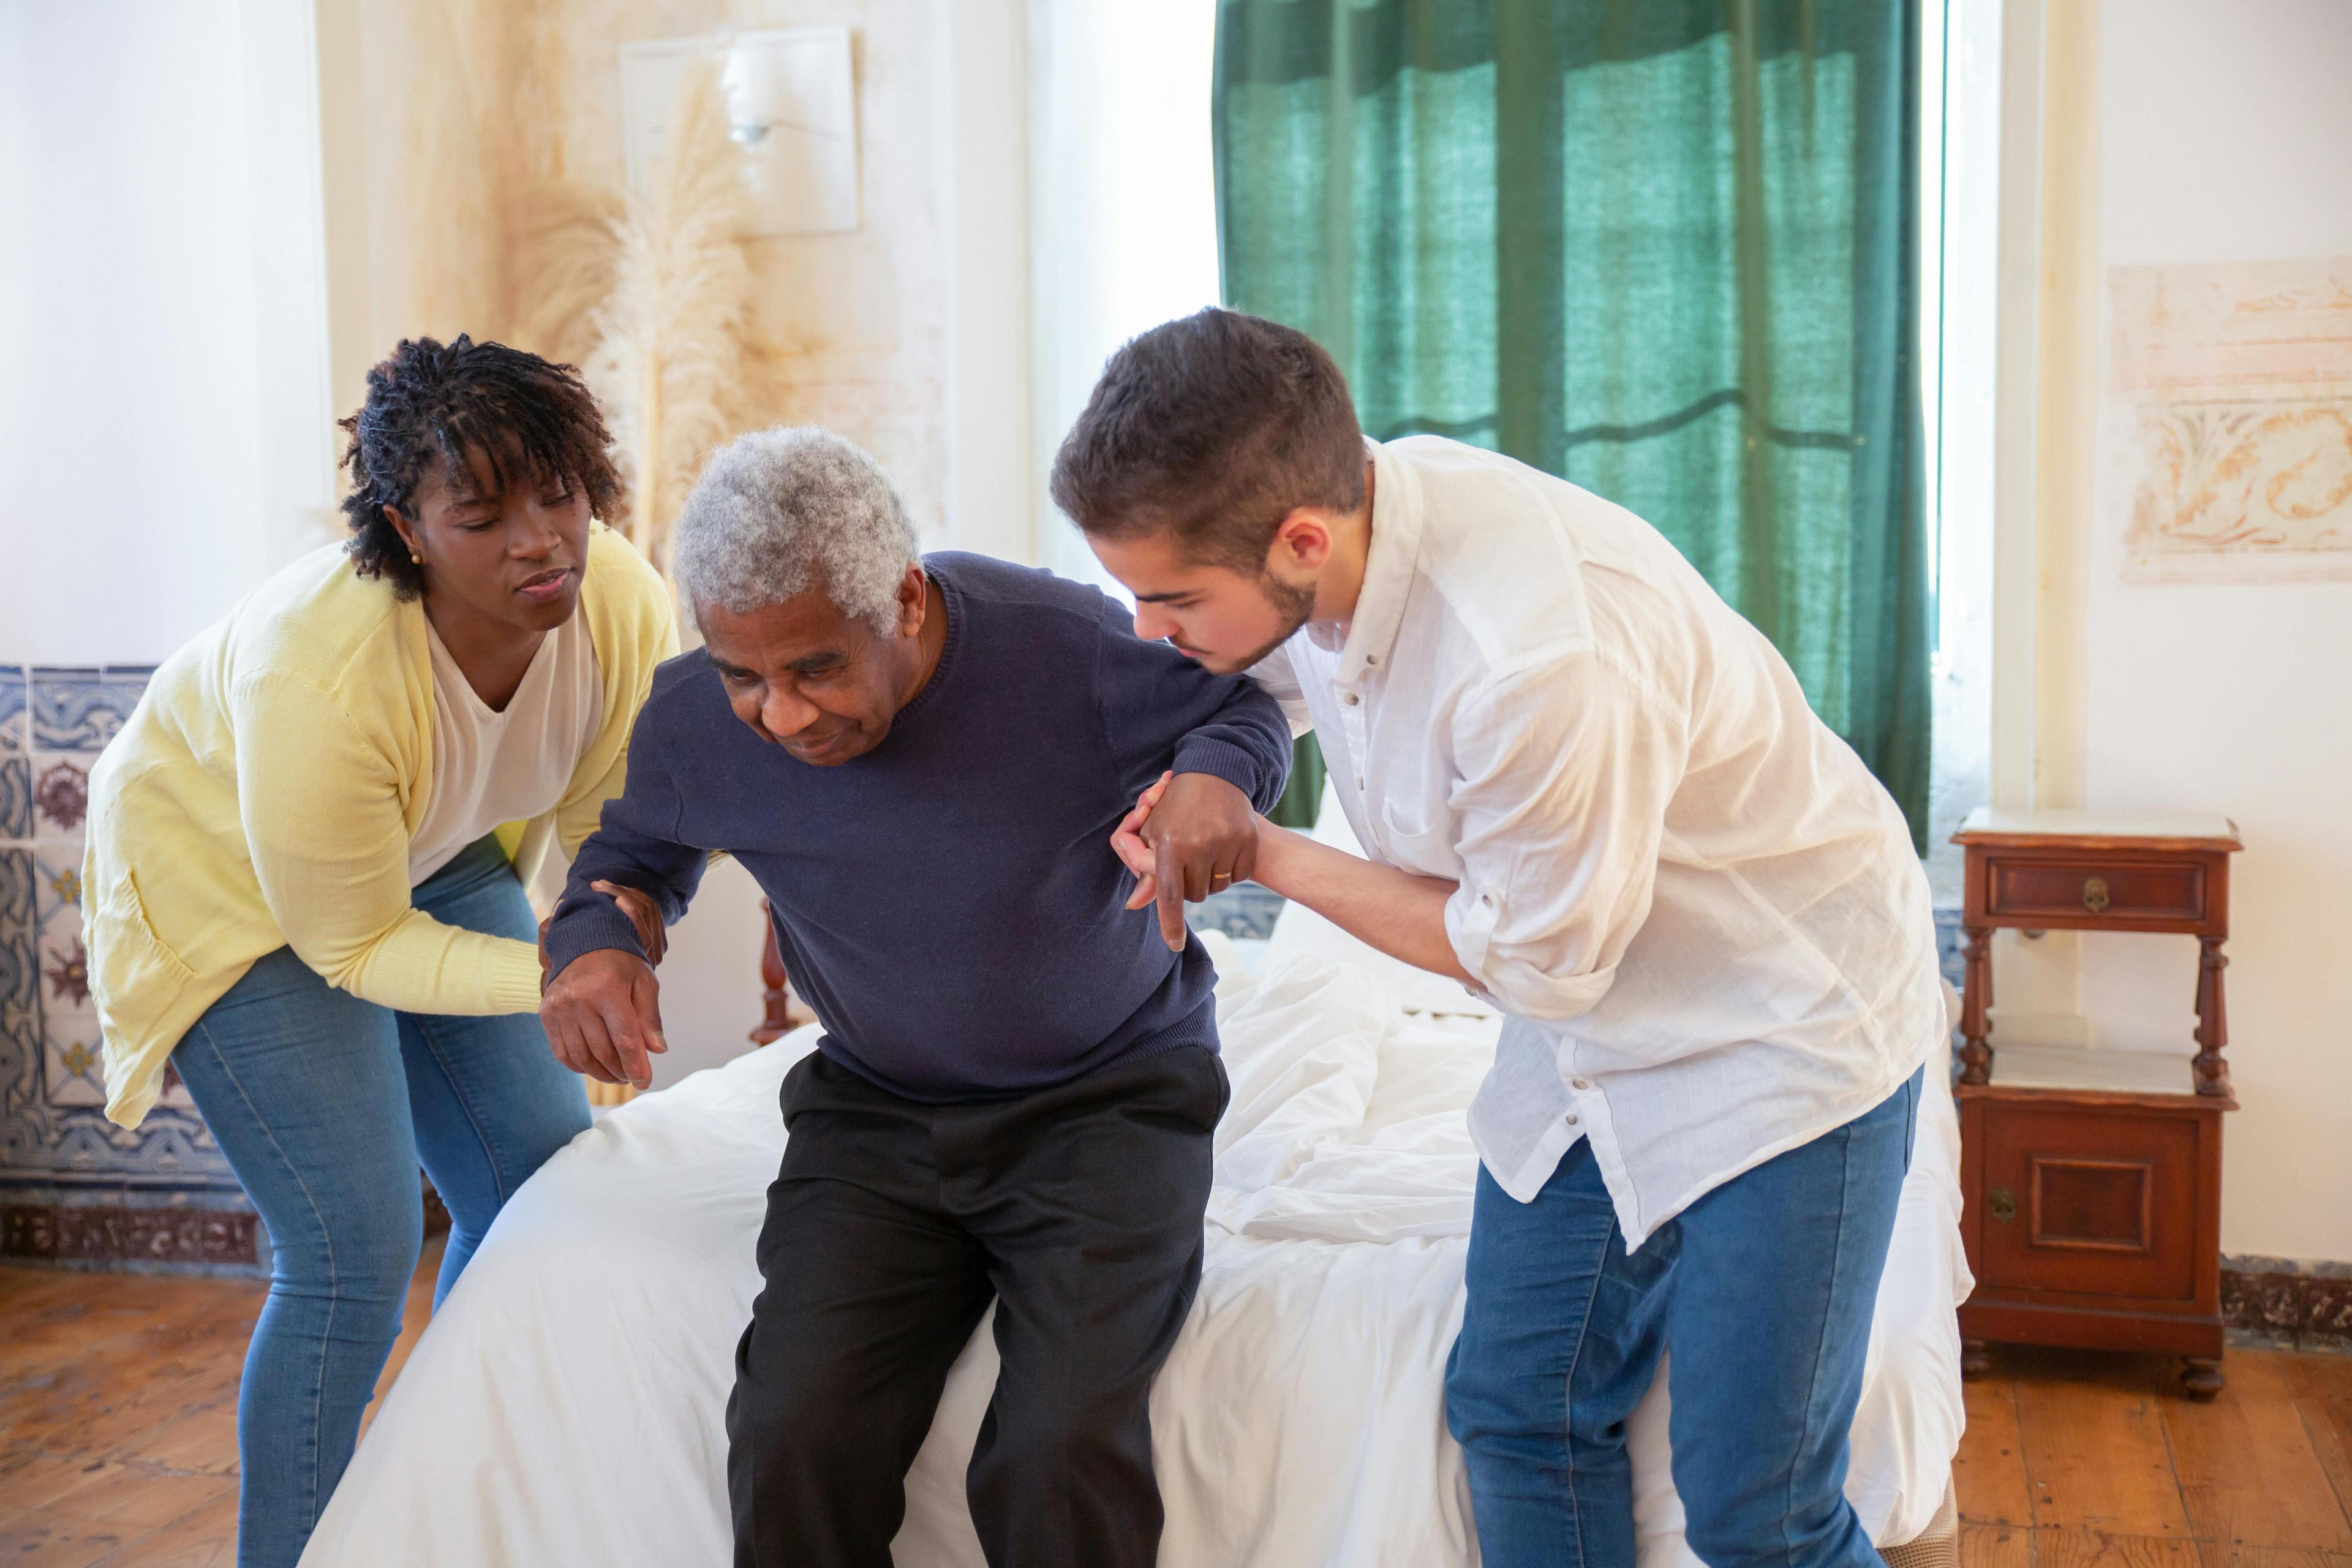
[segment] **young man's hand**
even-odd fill
[[[570,1069],[608,1083],[628,1082],[641,1090],[650,1086],[649,1055],[667,1050],[658,1008],[658,984],[650,966],[639,955],[615,949],[600,949],[583,954],[565,967],[546,988],[539,1013],[552,1052]]]
[[[1157,900],[1163,939],[1172,951],[1181,951],[1189,938],[1182,907],[1252,877],[1256,852],[1258,818],[1247,796],[1237,787],[1211,774],[1165,774],[1146,791],[1113,835],[1112,848],[1139,880],[1126,907],[1133,910]]]

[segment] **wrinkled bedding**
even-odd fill
[[[1234,1100],[1218,1133],[1204,1277],[1194,1310],[1153,1393],[1155,1449],[1168,1515],[1161,1563],[1189,1568],[1472,1564],[1476,1560],[1461,1455],[1443,1427],[1443,1368],[1459,1318],[1475,1161],[1463,1115],[1494,1049],[1495,1016],[1405,1010],[1381,965],[1330,948],[1275,953],[1218,939],[1220,1019]],[[416,1563],[724,1564],[730,1561],[723,1421],[736,1342],[758,1284],[752,1247],[783,1141],[776,1095],[787,1068],[815,1044],[813,1028],[614,1110],[558,1155],[509,1203],[390,1393],[302,1560],[310,1568],[404,1568]],[[1969,1287],[1958,1234],[1958,1126],[1936,1062],[1879,1303],[1847,1490],[1874,1540],[1892,1544],[1919,1534],[1942,1500],[1963,1421],[1954,1309]],[[951,1373],[936,1423],[908,1479],[908,1514],[894,1552],[902,1568],[982,1568],[962,1496],[962,1470],[998,1366],[985,1321]],[[1663,1376],[1632,1426],[1643,1568],[1693,1568],[1671,1479]]]

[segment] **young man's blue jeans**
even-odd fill
[[[1712,1568],[1863,1568],[1881,1562],[1843,1494],[1850,1426],[1861,1390],[1873,1310],[1913,1142],[1922,1077],[1917,1075],[1874,1110],[1714,1189],[1628,1254],[1588,1142],[1575,1144],[1532,1204],[1516,1203],[1480,1169],[1467,1267],[1468,1305],[1447,1374],[1448,1426],[1465,1449],[1484,1568],[1633,1568],[1636,1544],[1625,1425],[1650,1385],[1661,1351],[1668,1346],[1673,1470],[1692,1551]]]
[[[239,1568],[292,1568],[354,1448],[361,1417],[396,1336],[422,1239],[421,1162],[453,1217],[435,1301],[446,1293],[506,1198],[591,1121],[581,1080],[553,1058],[536,1016],[456,1016],[396,1013],[331,986],[286,948],[263,957],[186,1032],[172,1058],[268,1229],[274,1254],[271,1287],[248,1349],[240,1399]],[[413,905],[446,923],[532,942],[537,929],[526,895],[494,838],[484,838],[415,890]]]

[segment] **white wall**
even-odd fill
[[[317,184],[307,5],[289,0],[0,0],[0,580],[10,585],[0,618],[0,661],[85,664],[152,663],[167,654],[302,544],[310,510],[326,505],[331,459],[323,389],[323,282],[316,257]]]
[[[2352,584],[2125,584],[2118,574],[2129,498],[2100,463],[2086,598],[2085,804],[2099,808],[2211,808],[2236,818],[2247,845],[2232,869],[2229,1061],[2242,1110],[2226,1123],[2223,1250],[2337,1261],[2352,1253]],[[2137,0],[2106,7],[2100,47],[2101,267],[2352,255],[2352,8],[2336,0]],[[2084,941],[2083,1005],[2105,1043],[2188,1049],[2197,961],[2191,939],[2092,937]]]
[[[1112,351],[1142,330],[1220,301],[1210,110],[1216,9],[1214,0],[1160,0],[1155,5],[1104,5],[1098,0],[1029,0],[1031,279],[1034,344],[1034,418],[1038,563],[1125,596],[1047,496],[1042,479]]]

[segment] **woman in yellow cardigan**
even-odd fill
[[[352,1452],[363,1407],[393,1344],[421,1243],[420,1161],[454,1220],[436,1297],[446,1292],[504,1200],[590,1121],[581,1081],[552,1058],[539,1024],[535,923],[522,886],[551,839],[572,851],[624,783],[626,740],[656,665],[677,650],[672,598],[629,544],[592,521],[618,498],[604,422],[576,373],[516,350],[462,338],[405,342],[369,375],[366,405],[348,421],[351,539],[289,566],[167,661],[94,773],[85,871],[92,984],[103,1030],[110,1118],[135,1126],[155,1100],[170,1059],[268,1226],[273,1281],[247,1359],[239,1415],[241,1565],[291,1568]]]

